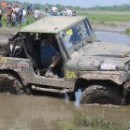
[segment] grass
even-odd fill
[[[22,27],[23,27],[30,24],[34,22],[35,20],[32,16],[28,15],[26,18],[26,23],[21,26]],[[5,14],[2,18],[2,26],[5,27],[7,26],[6,23],[7,20]]]
[[[90,20],[90,21],[103,24],[106,23],[112,22],[110,23],[119,22],[130,22],[130,13],[126,12],[119,12],[105,11],[89,11],[85,10],[87,11],[83,11],[79,10],[81,11],[77,11],[78,15],[83,16],[87,16]]]
[[[130,28],[128,28],[128,30],[127,28],[125,33],[130,36]]]
[[[64,124],[62,124],[60,129],[63,130],[77,130],[84,129],[82,130],[88,129],[95,130],[99,129],[97,130],[128,130],[130,129],[130,125],[129,122],[126,126],[125,124],[125,127],[121,127],[118,125],[112,122],[106,120],[105,117],[100,117],[88,118],[84,115],[83,114],[79,114],[75,116],[69,121],[64,122]]]

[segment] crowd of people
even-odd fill
[[[48,13],[53,16],[76,16],[76,11],[68,8],[63,8],[59,9],[55,6],[52,6],[50,10],[48,7],[48,5],[46,2],[45,8],[45,12]]]
[[[26,9],[19,4],[15,4],[13,5],[9,3],[7,3],[4,1],[0,3],[0,27],[2,27],[2,17],[4,17],[5,21],[7,27],[13,27],[13,26],[15,27],[20,26],[26,24],[26,21],[27,15],[30,15],[36,19],[36,20],[40,18],[40,12],[38,8],[34,8],[33,5],[34,4],[29,4]]]
[[[14,5],[12,5],[9,3],[5,4],[7,3],[3,4],[1,4],[0,12],[1,16],[0,14],[1,18],[0,21],[1,25],[2,28],[2,16],[4,16],[6,20],[4,21],[6,21],[6,25],[7,27],[16,26],[20,25],[25,23],[26,19],[26,15],[27,13],[25,9],[19,5],[18,4]]]
[[[29,4],[26,8],[26,9],[19,4],[14,4],[8,3],[3,0],[0,4],[0,27],[2,27],[2,17],[4,17],[5,21],[3,22],[5,22],[7,27],[14,27],[12,26],[16,27],[19,26],[26,25],[27,17],[27,15],[29,15],[34,18],[33,19],[37,20],[41,18],[41,10],[40,12],[39,8],[35,7],[34,6],[33,4]],[[45,7],[45,11],[47,15],[56,16],[76,16],[76,11],[73,10],[68,8],[60,9],[59,9],[55,6],[50,7],[52,8],[48,8],[48,4],[46,4]]]

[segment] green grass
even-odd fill
[[[130,28],[128,28],[128,30],[127,28],[125,33],[130,36]]]
[[[82,129],[85,130],[83,129],[98,130],[129,130],[130,128],[130,124],[128,123],[123,126],[125,127],[121,126],[120,126],[115,123],[109,121],[104,118],[106,117],[97,117],[89,118],[82,114],[77,114],[79,115],[74,116],[71,120],[64,122],[65,123],[60,126],[61,128],[61,130],[78,130]]]
[[[26,19],[26,23],[21,26],[22,27],[23,27],[30,24],[34,22],[36,20],[31,16],[27,16]],[[7,19],[6,21],[6,16],[3,16],[2,19],[2,26],[4,27],[8,26],[6,24]],[[19,28],[19,27],[18,26],[18,28]]]
[[[81,11],[77,11],[78,15],[83,16],[87,16],[90,20],[90,21],[94,22],[98,23],[96,22],[100,23],[115,22],[129,22],[130,20],[130,12],[128,15],[128,12],[122,12],[124,13],[120,12],[112,12],[108,11],[110,12],[106,11],[107,12],[103,11],[105,12],[101,11],[96,11],[98,12],[94,11],[89,11],[85,10],[87,11],[83,11],[79,10]]]

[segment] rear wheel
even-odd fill
[[[92,85],[90,86],[84,90],[82,95],[81,98],[81,103],[93,103],[108,104],[114,104],[118,105],[122,104],[122,95],[119,89],[120,88],[118,88],[114,86],[110,87],[111,86],[101,85]]]
[[[17,94],[20,95],[25,93],[25,92],[22,85],[19,80],[12,76],[7,74],[0,74],[0,92],[5,93]]]

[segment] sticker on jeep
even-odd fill
[[[66,31],[66,34],[69,35],[73,35],[73,33],[72,29],[70,29]]]
[[[75,72],[73,71],[66,71],[66,78],[71,79],[76,78],[77,77]]]

